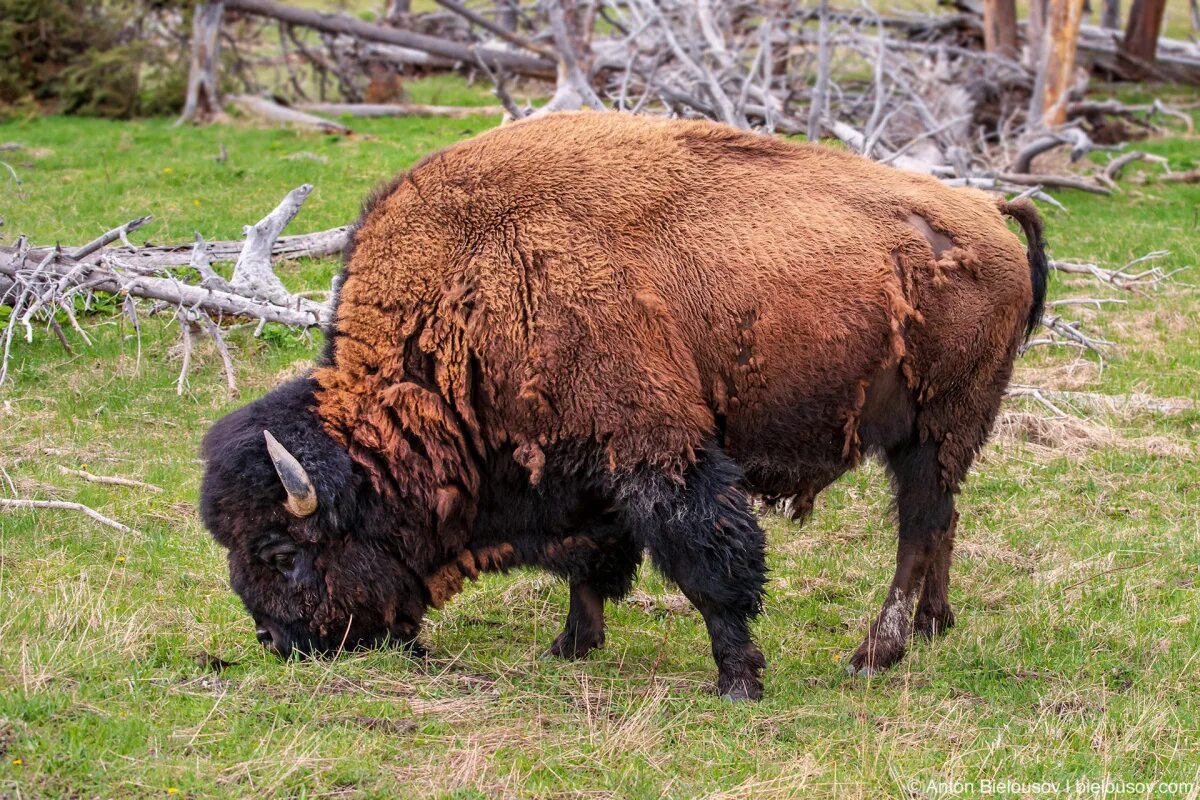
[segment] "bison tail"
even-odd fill
[[[1047,288],[1049,264],[1045,251],[1044,229],[1043,222],[1032,202],[1023,198],[1010,202],[1000,200],[997,205],[1001,213],[1016,220],[1023,230],[1027,243],[1027,256],[1030,267],[1033,301],[1027,321],[1025,335],[1027,340],[1041,321]]]

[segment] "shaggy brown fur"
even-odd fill
[[[350,248],[327,353],[317,370],[219,422],[209,435],[202,512],[215,537],[230,549],[231,579],[256,619],[263,642],[284,653],[415,636],[424,608],[443,604],[481,571],[536,563],[571,580],[571,609],[551,653],[575,658],[604,642],[603,603],[627,593],[644,549],[700,610],[711,634],[720,692],[736,699],[760,696],[763,661],[747,625],[762,606],[764,538],[748,509],[744,490],[792,499],[805,512],[821,489],[871,451],[884,457],[895,481],[900,534],[895,577],[883,609],[850,666],[867,673],[899,660],[913,630],[932,636],[955,621],[946,596],[956,519],[953,496],[990,431],[1023,334],[1039,315],[1046,276],[1040,222],[1028,204],[1007,204],[820,146],[800,145],[707,123],[580,112],[502,127],[428,158],[368,202]],[[262,428],[270,428],[311,477],[320,508],[311,518],[288,519],[262,447]],[[1027,256],[1001,214],[1017,217],[1030,240]]]
[[[580,112],[497,129],[426,160],[371,205],[360,225],[339,298],[332,362],[315,373],[321,414],[331,434],[377,474],[380,489],[417,497],[449,483],[474,490],[471,449],[514,446],[536,482],[543,447],[565,439],[603,442],[613,469],[649,464],[678,473],[704,438],[716,433],[752,480],[770,493],[807,495],[855,462],[862,448],[868,386],[897,367],[918,400],[917,423],[923,437],[938,442],[942,481],[956,487],[987,436],[1033,301],[1027,257],[990,198],[828,148],[790,143],[710,124]],[[429,456],[419,472],[392,468],[409,463],[415,437]]]

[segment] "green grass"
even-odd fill
[[[964,491],[952,593],[960,625],[941,641],[917,645],[899,668],[869,682],[842,673],[892,574],[894,535],[884,474],[871,465],[832,486],[804,528],[768,514],[771,578],[767,609],[755,630],[770,663],[763,703],[733,707],[709,695],[713,671],[702,622],[651,570],[643,570],[635,600],[610,608],[608,646],[578,665],[538,659],[563,619],[567,592],[553,578],[530,572],[485,578],[429,620],[423,637],[435,655],[425,664],[380,651],[313,663],[281,663],[263,653],[227,580],[222,554],[196,520],[197,442],[212,421],[302,368],[321,343],[279,330],[256,340],[247,326],[231,333],[242,396],[228,397],[215,351],[202,345],[185,395],[175,395],[177,330],[163,317],[144,321],[140,363],[131,326],[109,312],[83,320],[95,344],[68,355],[45,332],[15,346],[13,383],[0,388],[0,494],[81,501],[138,529],[123,535],[69,512],[0,512],[0,796],[244,796],[939,797],[929,781],[1200,780],[1200,626],[1200,469],[1195,450],[1200,414],[1099,416],[1070,430],[1004,438],[989,447]],[[171,128],[168,120],[127,123],[48,119],[0,125],[0,140],[27,146],[5,155],[25,183],[0,192],[5,235],[75,244],[135,215],[156,215],[145,235],[157,241],[233,237],[302,181],[317,186],[291,232],[320,229],[351,219],[368,188],[430,151],[494,124],[483,118],[463,121],[392,120],[356,123],[369,137],[336,138],[241,127]],[[1022,361],[1017,380],[1096,392],[1196,398],[1200,377],[1199,316],[1194,269],[1172,286],[1101,313],[1068,309],[1121,345],[1104,371],[1070,354],[1037,351]],[[1199,187],[1139,182],[1136,164],[1114,199],[1062,193],[1070,212],[1048,214],[1053,255],[1116,265],[1151,249],[1170,248],[1167,268],[1200,262]],[[60,466],[142,479],[163,487],[163,494],[86,483],[58,471]],[[324,288],[336,265],[327,261],[286,265],[282,275],[292,287]],[[1186,169],[1200,161],[1197,142],[1177,139],[1140,144]],[[1059,280],[1053,295],[1117,296],[1086,282]],[[203,652],[237,663],[218,675],[196,664]]]

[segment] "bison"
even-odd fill
[[[879,455],[892,475],[899,524],[898,563],[882,610],[850,660],[851,670],[868,674],[898,662],[914,633],[931,637],[955,623],[946,593],[956,524],[955,495],[992,427],[1020,345],[1041,316],[1047,272],[1040,219],[1027,200],[1007,203],[819,145],[800,144],[708,123],[584,111],[507,125],[428,157],[369,198],[351,238],[323,356],[313,370],[216,422],[203,443],[202,521],[227,552],[231,584],[254,619],[261,643],[283,656],[415,640],[426,609],[440,607],[478,573],[527,565],[548,569],[569,581],[571,606],[550,654],[577,659],[604,642],[604,604],[628,593],[644,552],[703,614],[718,669],[717,689],[731,700],[761,697],[764,660],[749,631],[765,595],[764,538],[747,495],[791,499],[803,513],[822,489],[869,454]],[[1027,253],[1001,215],[1017,219],[1028,241]]]

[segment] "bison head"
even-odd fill
[[[231,584],[253,618],[259,642],[280,655],[329,653],[340,649],[372,646],[385,641],[412,643],[427,601],[424,585],[400,549],[404,515],[386,507],[340,445],[326,433],[313,408],[315,383],[303,377],[222,418],[205,437],[202,447],[205,466],[200,505],[201,518],[217,542],[227,549]]]

